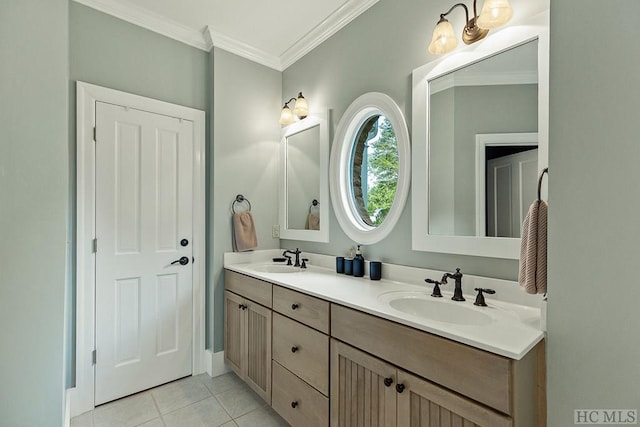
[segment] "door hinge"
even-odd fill
[[[92,242],[92,253],[97,253],[97,238],[94,238]]]
[[[95,365],[96,365],[97,357],[97,352],[98,351],[94,350],[92,352],[92,364]]]
[[[93,127],[93,139],[96,143],[97,141],[97,131],[96,127]]]

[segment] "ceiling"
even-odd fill
[[[285,69],[376,3],[379,0],[269,0],[179,0],[74,0],[77,2],[206,51],[216,46],[280,71]]]

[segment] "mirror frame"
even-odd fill
[[[377,92],[370,92],[362,95],[352,102],[343,115],[338,125],[331,150],[330,171],[330,181],[332,205],[338,221],[342,229],[354,242],[365,245],[377,243],[386,237],[394,228],[402,213],[405,205],[409,189],[411,176],[411,158],[409,132],[402,111],[392,98],[385,94]],[[396,135],[399,160],[398,169],[398,180],[395,196],[389,212],[383,222],[378,227],[372,227],[364,223],[357,212],[352,199],[351,184],[349,174],[352,148],[356,137],[363,123],[370,117],[377,114],[384,115],[391,123]]]
[[[538,174],[548,165],[548,132],[549,64],[549,40],[548,36],[549,14],[548,11],[503,29],[480,42],[463,48],[438,60],[426,64],[414,70],[412,74],[413,113],[412,118],[413,161],[412,220],[412,250],[509,259],[519,259],[520,251],[520,239],[491,237],[429,235],[429,199],[428,195],[429,181],[429,150],[428,146],[429,130],[429,82],[438,77],[497,54],[534,40],[538,40]],[[543,199],[546,194],[546,179],[543,191]]]
[[[312,113],[304,119],[283,128],[282,133],[280,152],[280,174],[279,209],[280,238],[285,239],[329,243],[329,179],[328,175],[329,151],[329,138],[327,116],[327,110],[319,113]],[[288,229],[287,167],[287,138],[301,132],[319,125],[319,140],[319,174],[320,178],[318,200],[319,200],[320,230]]]

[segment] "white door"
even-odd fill
[[[537,165],[538,149],[533,149],[487,161],[487,236],[496,237],[521,237],[521,227],[529,207],[537,196]]]
[[[100,404],[192,374],[192,272],[193,122],[99,102],[96,106],[96,231],[97,242],[96,265],[96,337],[95,404]],[[182,258],[183,263],[173,262]]]

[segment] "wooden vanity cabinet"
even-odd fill
[[[273,286],[273,335],[272,366],[273,378],[272,407],[288,422],[293,426],[316,427],[326,427],[329,422],[329,322],[330,304],[323,300],[278,286]]]
[[[514,360],[484,351],[355,310],[332,304],[331,321],[332,348],[331,361],[331,402],[332,426],[344,426],[361,425],[363,416],[367,425],[376,425],[365,420],[384,417],[386,426],[406,426],[437,427],[453,425],[490,427],[514,426],[521,427],[544,426],[544,389],[538,385],[544,375],[543,350],[542,343],[520,360]],[[396,420],[391,424],[389,412],[397,412]],[[392,391],[397,395],[390,403],[387,399]],[[381,401],[379,397],[385,395],[385,400]]]
[[[294,427],[337,426],[422,427],[538,427],[546,425],[544,341],[540,343],[520,360],[514,360],[302,293],[227,270],[225,277],[225,362]]]
[[[272,316],[271,305],[272,287],[270,283],[258,280],[226,270],[225,279],[225,324],[224,329],[225,363],[261,397],[267,402],[271,404],[271,386],[272,376],[271,372]],[[260,304],[254,300],[259,300]]]
[[[331,426],[436,427],[448,426],[473,427],[507,427],[513,425],[511,418],[415,376],[373,356],[332,338],[331,345],[332,362],[331,373],[332,392],[331,397]]]

